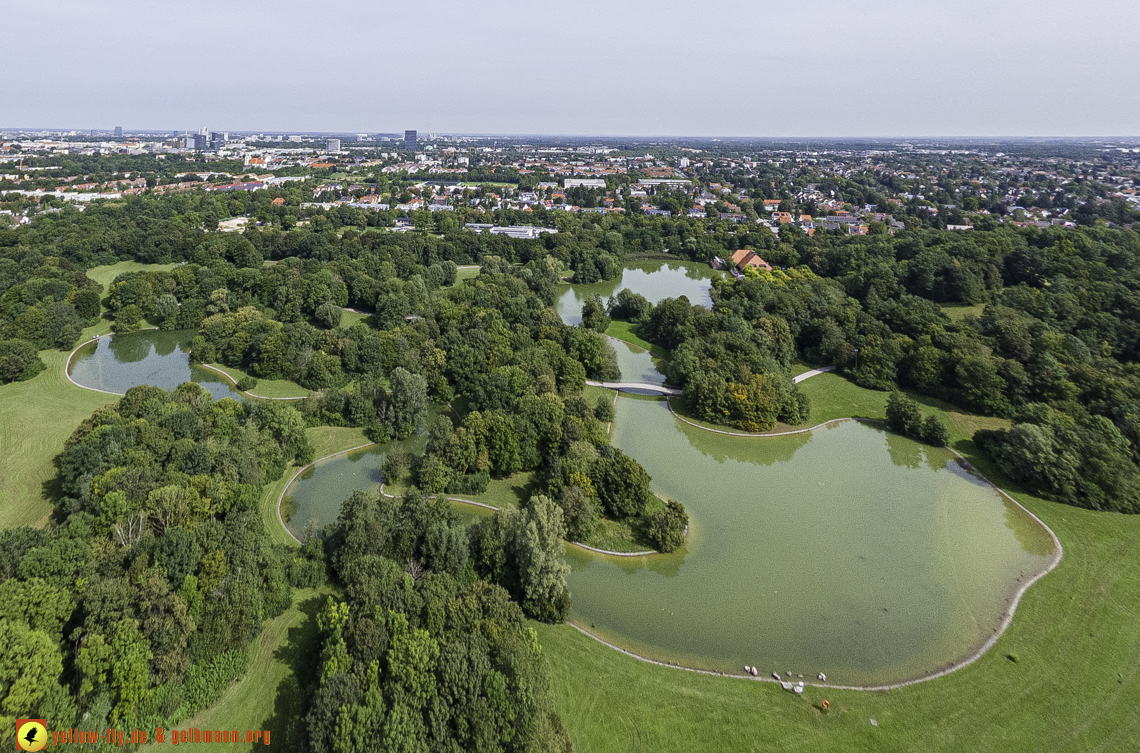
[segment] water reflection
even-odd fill
[[[814,432],[805,432],[775,437],[765,437],[761,435],[746,437],[733,437],[694,427],[675,418],[676,430],[685,436],[690,446],[704,456],[709,457],[722,464],[729,460],[764,466],[790,461],[798,450],[811,443]],[[826,431],[829,427],[824,427],[816,431]],[[667,401],[661,400],[662,405]]]
[[[711,269],[708,265],[685,261],[645,261],[631,263],[625,266],[620,277],[614,280],[589,284],[566,286],[557,303],[557,309],[565,323],[576,325],[581,322],[581,310],[584,302],[596,294],[605,300],[622,289],[630,289],[644,296],[654,304],[665,298],[685,296],[693,303],[711,308],[711,280],[724,274]]]
[[[296,511],[287,526],[297,536],[311,520],[319,530],[336,521],[343,503],[355,491],[377,493],[382,483],[387,483],[381,470],[389,454],[396,451],[419,455],[425,452],[427,440],[426,428],[422,425],[413,436],[402,440],[376,445],[321,461],[304,472],[285,493],[296,505]],[[443,410],[436,406],[430,406],[425,426]]]
[[[162,331],[151,330],[104,337],[77,350],[70,363],[70,376],[79,385],[123,395],[130,387],[145,384],[171,390],[186,381],[198,382],[217,399],[228,397],[239,399],[243,397],[224,376],[202,367],[189,365],[188,348],[196,330]]]

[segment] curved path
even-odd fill
[[[586,385],[608,388],[616,391],[635,390],[646,391],[668,396],[678,396],[682,394],[681,390],[656,384],[624,382],[609,382],[593,380],[586,380]],[[799,383],[814,376],[833,371],[835,366],[828,366],[817,369],[813,369],[792,378],[793,383]]]
[[[294,535],[285,522],[281,514],[281,508],[285,495],[298,477],[307,470],[322,461],[333,457],[369,447],[375,444],[373,441],[365,444],[344,450],[336,452],[313,461],[298,469],[282,490],[277,501],[276,508],[277,516],[282,529],[299,544],[304,543]]]
[[[591,547],[580,542],[566,541],[567,543],[592,552],[611,556],[626,557],[635,557],[659,554],[659,552],[652,550],[637,552],[618,552]],[[450,502],[464,504],[499,512],[502,509],[488,504],[461,498],[446,496],[442,498]],[[389,499],[396,499],[395,495],[384,493],[384,484],[380,484],[380,494]],[[436,495],[437,500],[441,495]]]
[[[271,397],[261,396],[244,390],[240,390],[237,386],[237,381],[228,373],[218,368],[205,364],[198,363],[197,365],[217,373],[223,376],[231,382],[236,390],[247,396],[264,400],[280,400],[289,401],[306,399],[309,396],[285,397]]]

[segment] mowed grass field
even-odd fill
[[[707,676],[651,665],[618,653],[566,626],[537,625],[557,704],[577,751],[1065,751],[1140,751],[1140,518],[1079,510],[1023,494],[977,453],[970,436],[978,428],[997,428],[1007,423],[954,410],[934,400],[917,396],[925,412],[943,415],[951,429],[951,445],[1050,526],[1066,548],[1062,563],[1025,593],[1010,628],[983,658],[950,676],[894,691],[869,692],[810,689],[799,697],[773,684]],[[42,485],[54,475],[52,461],[68,435],[95,409],[118,398],[73,386],[62,372],[67,353],[42,352],[47,370],[28,382],[0,386],[0,527],[45,523],[51,511]],[[252,649],[255,657],[248,672],[210,708],[182,725],[218,729],[271,729],[275,745],[284,744],[289,724],[297,724],[304,707],[297,678],[310,670],[318,652],[313,615],[324,597],[313,590],[297,592],[292,609],[270,622]],[[809,425],[844,416],[884,417],[886,393],[865,390],[832,373],[803,381],[801,387],[814,401]],[[324,427],[309,430],[318,457],[366,442],[359,430]],[[283,542],[293,542],[277,523],[275,501],[295,469],[289,469],[282,480],[266,489],[261,506],[267,529]],[[106,284],[125,268],[123,264],[105,267]],[[84,340],[107,327],[85,330]],[[818,707],[825,698],[832,706],[826,713]]]
[[[309,701],[303,696],[301,676],[311,677],[319,662],[320,646],[315,616],[331,588],[295,590],[291,607],[281,615],[267,622],[262,632],[248,648],[253,658],[246,673],[229,687],[221,697],[208,708],[180,724],[177,729],[223,730],[236,731],[243,736],[247,730],[269,730],[271,747],[284,748],[291,730],[303,722]],[[206,747],[211,751],[246,751],[266,748],[263,741],[252,745],[247,743],[213,743]],[[166,743],[152,742],[141,751],[167,750],[171,745],[169,735]]]
[[[272,543],[298,546],[297,542],[279,521],[277,511],[278,500],[299,468],[294,464],[287,466],[282,478],[268,484],[263,489],[259,505],[266,532]],[[320,426],[307,429],[306,433],[314,449],[314,459],[319,459],[329,455],[365,445],[370,443],[360,428]]]
[[[54,458],[62,451],[67,437],[99,407],[118,401],[118,396],[91,391],[72,385],[63,372],[69,352],[43,351],[39,355],[48,368],[31,380],[0,385],[0,528],[28,525],[43,526],[53,511],[44,487],[55,475]],[[92,330],[85,330],[86,339],[90,339]]]
[[[668,360],[671,356],[670,350],[657,345],[653,344],[639,337],[635,332],[637,325],[630,322],[618,320],[611,320],[605,334],[616,339],[623,341],[648,351],[655,357]]]
[[[960,322],[968,315],[980,318],[984,311],[986,304],[949,303],[940,305],[941,310],[954,322]]]
[[[103,285],[104,296],[107,292],[110,285],[118,275],[127,272],[150,271],[163,271],[172,269],[177,265],[173,263],[165,264],[146,264],[130,261],[122,261],[115,264],[95,267],[87,271],[87,277]]]
[[[989,652],[973,664],[946,677],[885,693],[808,688],[802,697],[785,692],[776,684],[707,676],[648,664],[615,652],[570,627],[536,625],[551,674],[559,711],[578,751],[944,751],[951,752],[1140,751],[1140,717],[1134,712],[1140,699],[1140,626],[1140,558],[1135,541],[1140,534],[1140,520],[1120,515],[1083,511],[1018,495],[1018,499],[1053,528],[1067,549],[1061,565],[1025,593],[1009,629]],[[827,713],[819,708],[824,698],[832,705]]]

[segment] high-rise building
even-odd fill
[[[333,153],[339,153],[341,148],[341,139],[331,138],[326,140],[326,152]]]
[[[196,150],[203,150],[207,148],[208,144],[208,136],[204,133],[193,134],[193,148]]]
[[[123,135],[123,131],[122,126],[116,126],[114,129],[114,138],[121,138]]]
[[[407,150],[415,150],[417,147],[417,130],[405,130],[404,139],[404,148]]]

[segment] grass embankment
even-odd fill
[[[637,325],[630,322],[618,320],[611,320],[605,334],[648,351],[656,358],[667,360],[671,357],[671,352],[667,349],[644,340],[636,334]]]
[[[811,399],[812,406],[808,420],[797,426],[777,422],[771,431],[752,434],[756,436],[806,429],[834,419],[852,417],[885,420],[886,401],[890,393],[862,388],[836,373],[830,372],[811,377],[798,384],[800,390]],[[1005,419],[975,415],[937,399],[903,390],[908,395],[916,400],[926,415],[937,414],[945,419],[952,436],[952,446],[961,451],[953,442],[969,440],[977,429],[1009,428],[1010,422]],[[695,417],[683,398],[669,398],[672,410],[687,420],[707,429],[734,433],[747,433],[734,427],[711,423]]]
[[[359,323],[363,323],[367,325],[367,321],[370,316],[368,313],[346,309],[342,309],[342,315],[340,327],[344,329],[348,329]]]
[[[297,542],[279,522],[277,511],[278,501],[299,468],[291,463],[280,479],[264,486],[259,504],[262,520],[268,536],[272,543],[298,546]],[[362,430],[358,428],[320,426],[307,429],[306,433],[314,449],[314,460],[369,443]]]
[[[44,486],[55,476],[54,458],[63,450],[64,442],[83,420],[101,406],[118,401],[118,397],[77,387],[68,380],[64,371],[70,349],[66,351],[46,350],[39,353],[47,368],[31,380],[0,386],[0,528],[28,525],[42,526],[50,517],[52,506]],[[105,294],[116,276],[124,272],[172,269],[174,264],[141,264],[129,261],[92,268],[86,275],[101,285]],[[77,344],[89,341],[95,334],[104,335],[110,332],[110,321],[101,318],[96,325],[84,329]]]
[[[465,265],[463,266],[459,266],[457,272],[456,285],[462,284],[464,280],[477,278],[480,272],[480,265]]]
[[[289,380],[268,380],[259,378],[251,393],[255,395],[268,398],[299,398],[308,397],[313,392]],[[235,382],[248,375],[243,370],[223,365],[219,363],[210,363],[210,367],[227,375]]]
[[[1133,712],[1140,698],[1140,628],[1140,557],[1135,542],[1140,535],[1140,518],[1079,510],[1017,494],[1018,499],[1054,529],[1067,551],[1058,569],[1033,586],[1023,598],[1010,628],[987,654],[970,666],[937,680],[889,692],[838,691],[810,688],[800,698],[772,684],[705,676],[646,664],[615,652],[567,626],[537,626],[551,672],[558,708],[578,751],[726,751],[765,750],[890,751],[1037,751],[1136,750],[1140,739],[1140,718]],[[830,712],[818,709],[822,699],[830,700]]]
[[[302,695],[302,680],[316,671],[320,653],[319,636],[315,616],[331,588],[295,590],[291,607],[281,615],[267,622],[261,634],[250,644],[251,662],[245,674],[230,686],[213,705],[178,725],[178,729],[237,730],[243,737],[246,730],[267,730],[271,732],[270,745],[284,747],[293,728],[303,723],[309,700]],[[245,751],[264,748],[264,742],[253,745],[246,743],[210,744],[210,751]],[[169,741],[161,744],[154,741],[141,751],[164,750],[171,745]]]

